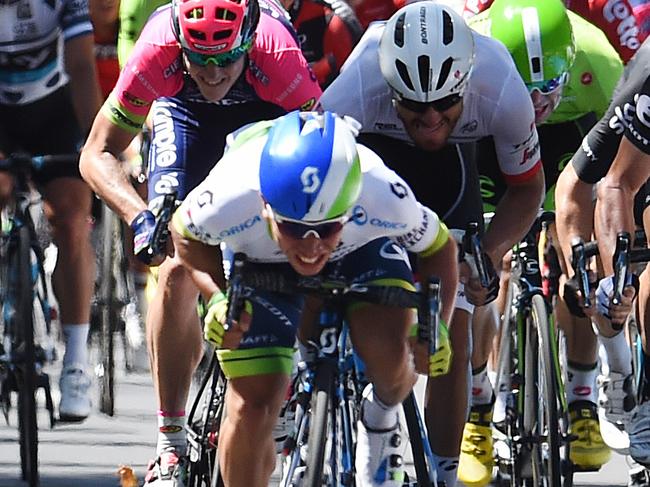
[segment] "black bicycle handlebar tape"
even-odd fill
[[[147,250],[148,255],[153,257],[154,256],[165,253],[169,232],[168,226],[173,214],[175,208],[177,193],[174,192],[163,195],[163,202],[157,216],[150,247]]]

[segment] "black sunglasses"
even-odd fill
[[[456,94],[452,94],[440,99],[428,102],[418,102],[395,96],[396,102],[404,108],[410,111],[421,114],[426,112],[427,108],[432,108],[437,112],[443,113],[456,105],[462,100],[462,96]]]

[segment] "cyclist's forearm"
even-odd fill
[[[630,189],[620,185],[616,182],[605,178],[598,187],[598,197],[595,214],[595,234],[598,241],[599,250],[605,275],[613,275],[613,264],[612,260],[615,250],[617,233],[625,230],[634,236],[634,219],[633,214],[634,194]]]
[[[110,124],[100,112],[81,154],[79,169],[84,180],[88,183],[92,190],[110,206],[126,223],[130,224],[140,212],[147,208],[146,204],[138,194],[131,183],[120,162],[118,157],[128,145],[133,136],[129,134],[117,134],[120,141],[116,143],[115,138],[106,133],[106,124]],[[114,144],[114,148],[109,147]]]
[[[445,245],[433,254],[425,257],[420,256],[418,262],[418,271],[422,282],[426,282],[428,278],[434,276],[439,278],[441,282],[441,316],[446,323],[450,322],[456,296],[456,291],[458,283],[458,269],[457,246],[456,242],[450,237]]]
[[[573,275],[571,260],[572,252],[571,248],[573,239],[578,237],[586,242],[590,240],[593,230],[594,205],[593,200],[593,185],[580,180],[571,164],[569,164],[560,175],[557,182],[555,191],[556,223],[558,239],[569,275]]]
[[[530,228],[536,217],[543,200],[544,192],[544,172],[540,170],[531,180],[523,184],[509,186],[497,207],[491,223],[482,240],[484,250],[490,257],[495,266],[499,266],[503,257],[526,233]]]

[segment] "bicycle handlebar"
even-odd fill
[[[244,287],[252,287],[278,293],[315,295],[328,299],[357,300],[375,304],[407,308],[416,308],[418,312],[418,338],[429,342],[430,353],[435,352],[440,315],[440,279],[431,277],[424,291],[414,291],[394,286],[368,286],[348,283],[344,281],[329,279],[322,276],[301,276],[293,273],[256,268],[255,264],[247,261],[245,253],[237,253],[234,257],[228,285],[228,309],[225,330],[229,329],[232,323],[238,319],[244,307]]]
[[[169,232],[168,226],[173,214],[175,208],[177,193],[173,192],[164,195],[163,200],[156,218],[156,222],[151,240],[151,244],[147,250],[148,255],[152,257],[153,256],[165,253]]]

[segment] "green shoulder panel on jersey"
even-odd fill
[[[559,123],[576,119],[592,111],[600,118],[604,113],[609,105],[614,88],[623,71],[623,64],[618,54],[611,45],[603,32],[598,28],[569,10],[569,16],[572,26],[576,43],[576,55],[574,63],[569,73],[569,81],[563,92],[562,101],[546,123]]]
[[[261,136],[266,136],[271,128],[274,124],[276,120],[266,120],[258,122],[246,126],[230,134],[227,140],[227,151],[229,152],[237,149],[241,147],[246,143]]]
[[[601,30],[572,12],[568,10],[576,44],[576,54],[574,63],[569,73],[569,82],[564,88],[562,100],[560,104],[546,122],[550,124],[560,123],[577,119],[592,111],[599,117],[603,115],[609,104],[613,90],[623,71],[622,61]],[[490,36],[489,9],[469,19],[468,24],[475,30],[481,34]]]

